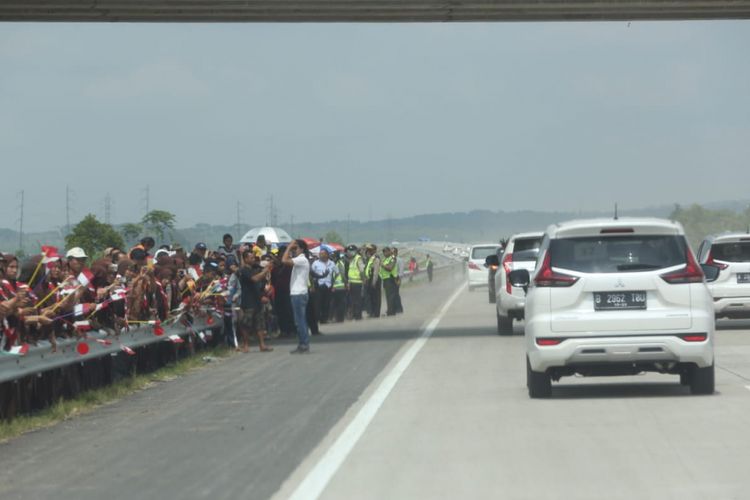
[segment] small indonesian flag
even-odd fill
[[[74,311],[73,311],[75,316],[85,316],[91,313],[93,309],[92,304],[86,303],[81,303],[83,304],[78,304],[74,306]]]
[[[134,355],[136,354],[134,350],[131,348],[125,345],[121,345],[121,350],[128,354],[129,355]]]
[[[93,290],[93,286],[92,284],[94,277],[92,272],[88,268],[84,268],[81,273],[77,277],[77,281],[83,286],[89,288],[87,289]]]
[[[105,346],[108,346],[112,344],[112,341],[107,339],[96,339],[96,343],[97,342]]]
[[[202,331],[197,333],[202,342],[206,343],[206,336],[204,332]]]
[[[49,263],[54,262],[60,259],[59,251],[57,247],[44,245],[41,247],[42,255],[43,255],[42,262],[46,264]]]
[[[117,289],[112,292],[110,296],[111,301],[116,301],[123,300],[126,298],[127,290],[123,289]]]
[[[25,344],[23,344],[19,346],[14,346],[10,348],[11,349],[6,352],[9,354],[13,355],[22,356],[26,355],[29,350],[29,344],[23,343]]]
[[[166,340],[168,340],[176,344],[182,343],[185,341],[178,335],[175,334],[173,335],[168,336]]]

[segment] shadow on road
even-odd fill
[[[716,330],[745,330],[750,329],[750,320],[746,320],[718,320],[716,323]]]
[[[372,342],[395,341],[402,341],[418,337],[422,331],[398,329],[399,330],[389,330],[360,332],[337,332],[311,337],[311,345],[321,345],[351,342]],[[431,338],[432,339],[470,337],[498,337],[494,328],[482,327],[470,328],[455,329],[457,328],[436,329]],[[292,344],[296,343],[296,338],[284,337],[273,339],[273,345],[279,345]],[[326,325],[321,325],[322,330]],[[502,340],[503,336],[498,339]]]
[[[656,397],[677,397],[691,396],[689,387],[680,385],[676,379],[673,383],[659,382],[643,383],[611,383],[566,385],[557,385],[553,384],[552,399],[586,399],[609,398],[633,398]]]

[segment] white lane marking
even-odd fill
[[[293,500],[314,500],[318,499],[334,475],[338,470],[363,434],[398,381],[430,337],[449,308],[466,286],[459,287],[456,291],[447,301],[440,310],[398,362],[384,378],[378,387],[337,439],[300,483],[289,498]]]

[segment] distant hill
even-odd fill
[[[524,210],[511,212],[483,210],[468,212],[449,212],[367,222],[339,220],[320,223],[295,223],[293,227],[282,225],[293,237],[304,236],[320,238],[330,231],[335,231],[349,242],[359,243],[363,242],[386,243],[393,241],[414,241],[420,238],[427,238],[437,241],[447,240],[466,243],[481,242],[493,242],[521,231],[544,230],[549,224],[574,218],[611,216],[613,213],[595,212],[551,212]],[[239,235],[236,226],[198,224],[188,228],[180,228],[174,232],[172,240],[189,248],[200,240],[212,248],[219,247],[223,233],[231,233],[238,241],[252,226],[246,225],[240,228]],[[28,233],[24,235],[24,249],[27,253],[36,252],[40,244],[49,244],[64,247],[63,236],[58,230],[39,233]],[[620,216],[647,216],[666,217],[673,209],[673,205],[638,209],[620,210]],[[16,252],[18,248],[18,231],[0,228],[0,249],[4,252]]]

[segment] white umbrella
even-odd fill
[[[267,243],[270,244],[276,243],[277,244],[288,243],[292,241],[292,239],[287,232],[280,228],[276,227],[258,227],[250,230],[241,238],[240,242],[245,243],[255,243],[259,235],[264,235]]]

